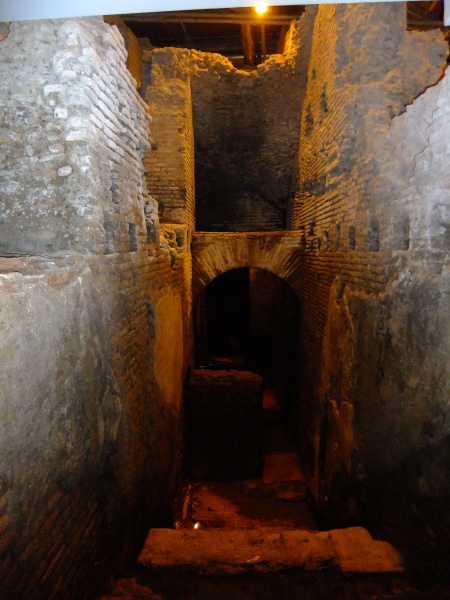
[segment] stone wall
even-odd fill
[[[100,583],[130,557],[150,524],[168,524],[181,454],[180,411],[183,379],[190,359],[190,255],[186,226],[159,228],[154,202],[146,196],[142,160],[148,141],[146,107],[137,95],[133,81],[126,70],[123,44],[116,30],[96,19],[13,24],[10,36],[0,43],[2,120],[0,305],[1,338],[0,433],[0,590],[1,598],[72,599],[93,598]]]
[[[305,239],[303,305],[303,396],[299,417],[303,454],[307,459],[309,484],[315,496],[334,523],[347,524],[364,515],[369,498],[382,507],[383,520],[392,515],[390,532],[421,574],[445,574],[445,558],[448,554],[448,525],[438,526],[432,514],[447,514],[450,496],[449,473],[442,455],[448,443],[448,354],[448,203],[443,192],[449,175],[443,165],[448,152],[448,76],[443,77],[446,48],[439,31],[415,32],[405,30],[405,5],[396,4],[322,6],[316,19],[302,121],[299,162],[299,188],[292,206],[292,227],[302,231]],[[427,553],[434,558],[424,567],[423,557]]]
[[[160,221],[166,223],[186,224],[192,231],[195,226],[194,142],[193,137],[192,108],[189,67],[190,50],[170,49],[154,49],[151,54],[151,60],[144,65],[150,83],[145,90],[145,97],[152,115],[152,151],[148,152],[144,161],[149,192],[158,201]]]
[[[292,175],[298,148],[298,135],[303,93],[306,77],[314,11],[310,11],[295,27],[288,51],[283,55],[274,56],[258,68],[256,72],[237,71],[229,61],[218,55],[193,52],[191,58],[196,170],[197,229],[201,231],[267,231],[284,228],[287,200],[291,191]]]
[[[146,109],[125,66],[125,50],[117,29],[104,26],[101,21],[91,20],[88,27],[82,27],[75,21],[42,23],[38,28],[32,22],[12,25],[12,34],[2,42],[1,82],[0,92],[3,108],[1,115],[2,159],[0,170],[1,201],[0,248],[1,253],[37,254],[62,251],[99,254],[136,250],[146,243],[143,208],[142,165],[139,155],[148,145]]]
[[[158,202],[161,222],[183,224],[201,231],[267,231],[284,229],[288,199],[295,190],[300,119],[315,10],[311,9],[292,29],[286,54],[272,57],[254,72],[237,71],[228,60],[219,55],[175,48],[154,49],[148,56],[144,71],[145,95],[153,116],[152,135],[153,151],[147,154],[145,161],[149,191]]]

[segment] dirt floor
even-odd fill
[[[200,523],[202,528],[255,529],[263,528],[286,529],[303,529],[312,530],[316,529],[316,523],[308,501],[304,482],[298,481],[265,484],[261,479],[241,482],[202,484],[194,484],[192,488],[192,509],[191,518],[193,523]]]
[[[317,525],[308,500],[305,481],[299,466],[295,447],[288,440],[283,430],[279,406],[273,390],[265,389],[263,404],[263,421],[264,425],[263,440],[264,468],[261,478],[244,481],[215,483],[194,482],[186,488],[187,502],[184,513],[177,524],[178,528],[192,528],[196,522],[202,528],[225,528],[258,529],[262,527],[280,529],[300,529],[315,530]]]

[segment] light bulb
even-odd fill
[[[261,2],[260,2],[255,5],[255,11],[259,14],[261,15],[267,12],[268,6],[265,4]]]

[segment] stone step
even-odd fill
[[[149,588],[138,584],[133,577],[129,579],[122,579],[112,582],[110,592],[100,598],[100,600],[162,600],[161,596],[157,595]]]
[[[146,567],[156,569],[171,567],[188,567],[201,574],[236,573],[251,571],[264,572],[292,568],[308,571],[321,570],[336,570],[346,574],[402,574],[405,570],[402,557],[389,543],[373,539],[367,530],[361,526],[324,532],[315,532],[299,530],[289,530],[277,531],[273,529],[243,530],[236,529],[232,530],[221,529],[201,530],[151,529],[139,557],[139,562]]]

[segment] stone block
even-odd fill
[[[330,530],[330,536],[333,542],[340,568],[345,573],[403,573],[405,569],[402,558],[396,549],[387,542],[373,539],[369,532],[365,529],[361,527],[353,527],[353,528]]]
[[[198,370],[192,372],[186,391],[187,400],[188,454],[191,477],[195,480],[228,480],[247,479],[261,476],[263,464],[262,457],[262,378],[254,373],[242,371],[220,371]]]
[[[122,579],[115,582],[111,591],[107,595],[102,596],[100,600],[161,600],[160,596],[156,594],[149,588],[140,585],[133,579]]]
[[[150,568],[179,567],[184,566],[206,574],[257,572],[264,572],[292,568],[306,571],[327,569],[335,567],[336,557],[332,541],[327,535],[308,531],[296,530],[277,532],[270,530],[185,530],[151,529],[138,559],[141,564]]]

